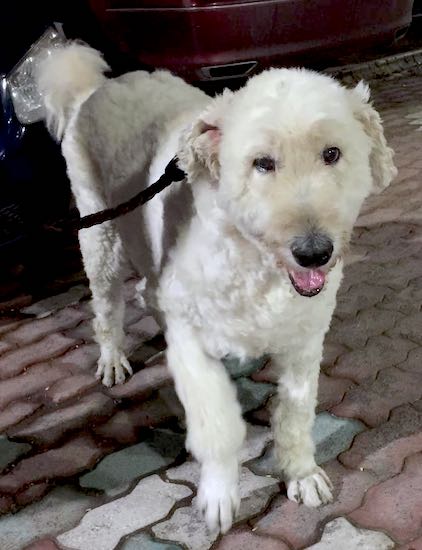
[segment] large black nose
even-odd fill
[[[329,237],[320,233],[309,233],[308,235],[301,237],[296,237],[293,241],[291,247],[291,251],[297,263],[301,266],[306,268],[319,267],[325,265],[331,258],[333,251],[333,243]]]

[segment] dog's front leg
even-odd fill
[[[307,344],[304,348],[292,350],[282,356],[274,356],[273,361],[279,372],[278,389],[279,402],[273,416],[273,425],[276,455],[279,467],[283,472],[287,487],[288,499],[314,507],[332,501],[332,485],[327,475],[316,463],[314,457],[314,446],[311,432],[315,416],[319,369],[322,351],[323,336],[317,340],[313,335],[312,344]]]
[[[204,513],[209,529],[213,531],[218,528],[223,533],[229,530],[240,503],[238,483],[239,474],[238,453],[244,440],[246,431],[235,389],[222,363],[208,355],[203,349],[195,331],[181,319],[167,319],[167,352],[168,364],[174,378],[178,395],[185,408],[188,432],[186,445],[201,465],[201,475],[198,493],[198,503]]]

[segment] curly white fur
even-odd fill
[[[350,91],[328,77],[300,69],[269,70],[251,79],[242,90],[213,99],[166,72],[128,74],[115,80],[103,80],[104,65],[100,56],[82,45],[73,45],[54,55],[41,78],[49,118],[60,133],[64,128],[63,151],[80,213],[90,213],[137,192],[140,186],[157,180],[174,154],[178,154],[189,183],[174,184],[143,208],[118,221],[81,231],[80,243],[93,295],[96,335],[102,351],[98,372],[106,385],[122,381],[130,367],[124,354],[122,279],[125,262],[131,262],[146,279],[145,292],[163,315],[168,346],[168,361],[178,393],[186,411],[188,429],[187,446],[203,466],[198,498],[211,528],[229,529],[239,502],[237,456],[246,432],[235,390],[220,359],[229,354],[243,359],[269,353],[279,374],[279,403],[273,422],[277,455],[287,483],[289,498],[314,506],[331,500],[331,483],[315,462],[311,435],[324,333],[328,330],[342,273],[342,258],[363,199],[372,191],[387,186],[395,173],[391,151],[386,144],[379,116],[369,103],[369,91],[363,84]],[[290,246],[293,239],[316,227],[331,237],[335,251],[325,268],[326,285],[320,294],[312,298],[300,296],[289,281],[288,270],[297,268]],[[343,153],[336,165],[326,165],[320,155],[324,148],[336,146]],[[254,168],[254,159],[265,156],[274,159],[275,170],[262,174]],[[59,79],[66,74],[66,87]]]

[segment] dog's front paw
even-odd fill
[[[122,384],[126,378],[126,374],[131,375],[134,373],[124,353],[117,351],[109,357],[105,358],[101,357],[98,362],[98,367],[96,373],[96,377],[103,380],[102,381],[105,386],[110,387],[116,384]]]
[[[321,468],[317,467],[314,472],[304,478],[297,480],[292,480],[287,482],[287,495],[289,499],[298,503],[302,503],[311,507],[317,507],[323,504],[327,504],[333,500],[332,492],[333,486],[328,476]]]
[[[202,466],[201,479],[198,492],[198,504],[200,509],[204,515],[208,529],[212,532],[218,531],[224,534],[231,528],[234,519],[239,510],[240,502],[238,482],[238,464],[236,462],[229,464],[210,464]]]

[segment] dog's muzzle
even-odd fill
[[[326,272],[320,268],[328,264],[332,256],[334,248],[332,240],[327,235],[316,232],[311,232],[305,236],[297,237],[293,240],[290,249],[293,257],[299,268],[289,270],[289,276],[293,286],[297,292],[303,296],[312,297],[320,293],[324,286],[326,278]]]

